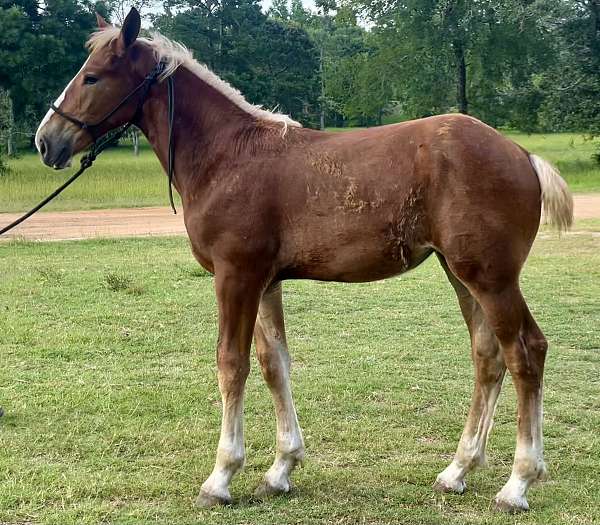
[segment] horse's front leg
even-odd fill
[[[233,272],[217,270],[215,274],[215,284],[219,310],[219,339],[217,351],[218,381],[222,399],[222,424],[215,465],[211,474],[202,486],[195,504],[205,507],[231,503],[229,485],[232,478],[243,465],[245,459],[243,429],[243,400],[245,384],[249,371],[249,353],[261,292],[260,280]]]
[[[263,375],[273,397],[277,423],[277,447],[275,461],[266,474],[263,483],[256,489],[255,496],[260,497],[289,492],[291,488],[290,476],[294,468],[304,457],[304,444],[293,401],[290,380],[290,358],[287,347],[283,312],[281,283],[277,283],[264,292],[260,305],[255,331],[256,348]]]

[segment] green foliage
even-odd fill
[[[257,0],[168,0],[151,17],[155,28],[190,47],[198,58],[239,89],[252,102],[283,111],[310,126],[374,125],[384,122],[391,111],[405,119],[455,111],[468,112],[497,127],[502,126],[529,131],[581,131],[593,135],[600,134],[600,4],[595,0],[412,0],[317,0],[314,11],[305,8],[301,0],[275,0],[266,15]],[[94,4],[87,0],[50,0],[39,5],[33,0],[0,0],[0,88],[9,98],[0,119],[6,145],[32,146],[33,132],[51,102],[77,70],[85,58],[84,41],[95,26],[94,9],[118,22],[127,8],[122,0],[107,0]],[[135,0],[134,4],[145,9],[153,0]]]
[[[389,71],[389,81],[395,85],[398,98],[406,114],[415,117],[457,110],[471,113],[494,125],[510,123],[517,107],[514,99],[521,100],[519,95],[529,91],[532,75],[544,69],[551,56],[551,50],[537,21],[543,8],[537,3],[525,3],[515,0],[480,0],[476,2],[464,0],[409,0],[402,2],[374,2],[364,6],[376,25],[374,32],[380,33],[380,47],[387,48],[386,63],[381,69]],[[528,109],[534,100],[529,100]]]
[[[310,124],[317,98],[317,58],[315,46],[301,27],[289,23],[283,4],[274,7],[283,11],[270,19],[262,13],[257,0],[192,1],[179,6],[177,14],[173,15],[169,11],[154,19],[155,26],[167,35],[183,43],[194,51],[195,56],[240,90],[248,100],[285,112],[302,121]]]
[[[135,283],[131,277],[122,273],[110,272],[105,275],[104,280],[106,287],[110,290],[116,292],[124,292],[133,295],[140,295],[145,291],[141,285]]]
[[[24,129],[32,131],[47,108],[77,71],[86,56],[84,44],[90,32],[95,26],[94,5],[81,1],[65,0],[47,0],[41,5],[31,0],[1,0],[0,5],[0,61],[3,65],[0,69],[0,87],[8,91],[12,100],[15,121]]]
[[[2,151],[0,149],[0,177],[8,175],[11,171],[11,170],[3,155]]]
[[[544,75],[539,88],[546,93],[541,114],[545,127],[554,130],[562,129],[584,131],[594,135],[600,135],[600,69],[600,3],[593,1],[565,1],[561,10],[557,10],[556,17],[558,26],[554,33],[557,41],[557,59],[554,67]]]

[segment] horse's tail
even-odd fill
[[[573,222],[573,199],[570,191],[565,181],[560,175],[558,169],[548,162],[535,154],[529,154],[530,161],[538,177],[541,189],[541,199],[543,207],[543,215],[546,222],[548,222],[560,231],[569,229]]]

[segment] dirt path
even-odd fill
[[[600,194],[576,194],[574,197],[574,203],[575,219],[600,219]]]
[[[35,240],[70,240],[101,237],[145,236],[158,235],[176,235],[185,234],[182,210],[175,216],[170,208],[158,207],[154,208],[139,208],[57,212],[39,212],[2,237]],[[20,214],[0,214],[0,224],[5,225],[18,218]]]
[[[40,212],[29,219],[6,235],[2,239],[14,238],[32,240],[70,240],[100,237],[144,236],[177,235],[185,234],[182,210],[175,216],[168,207],[115,209],[60,212]],[[577,219],[600,218],[600,194],[575,195],[575,215]],[[0,225],[5,225],[18,218],[19,214],[10,214],[2,213],[0,217]]]

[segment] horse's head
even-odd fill
[[[45,164],[56,169],[61,169],[70,165],[72,156],[86,148],[99,136],[131,120],[134,116],[140,96],[137,92],[111,115],[105,119],[143,80],[145,76],[154,66],[152,54],[144,51],[144,44],[140,41],[136,42],[140,29],[140,16],[137,10],[132,9],[127,16],[121,29],[108,25],[102,17],[97,14],[99,30],[89,40],[90,55],[76,75],[65,88],[54,104],[61,114],[50,109],[40,124],[35,137],[35,144]],[[86,125],[92,126],[86,130]]]

